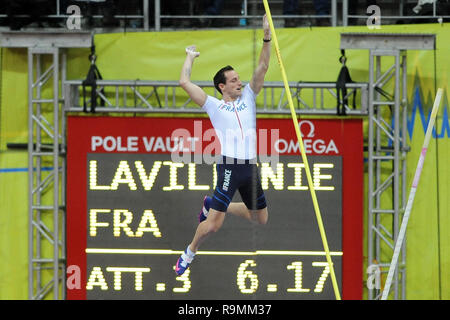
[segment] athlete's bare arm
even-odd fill
[[[251,88],[255,94],[258,94],[262,88],[264,83],[264,79],[265,75],[268,70],[269,66],[271,47],[270,42],[263,42],[263,46],[260,54],[258,66],[256,68],[250,83]],[[271,33],[267,17],[268,16],[264,15],[263,20],[264,39],[268,40],[271,39]]]
[[[200,53],[196,51],[196,46],[190,46],[186,48],[186,57],[181,73],[179,83],[182,88],[187,92],[190,97],[195,103],[201,107],[205,104],[207,97],[206,93],[197,85],[191,82],[191,75],[193,63],[195,58],[198,57]]]

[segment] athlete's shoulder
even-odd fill
[[[217,98],[213,96],[207,95],[207,98],[202,108],[215,107],[219,106],[222,102]]]
[[[255,97],[257,96],[251,87],[250,83],[248,83],[244,88],[243,93],[245,96],[249,96],[253,98],[257,98]]]

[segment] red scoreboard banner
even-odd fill
[[[220,154],[220,144],[208,118],[120,117],[93,117],[71,116],[68,120],[67,187],[67,264],[70,270],[79,270],[81,278],[78,284],[72,281],[68,272],[67,299],[216,299],[216,290],[224,299],[333,299],[334,295],[313,207],[292,119],[258,119],[256,136],[260,174],[269,209],[269,221],[266,226],[258,227],[230,217],[229,222],[205,245],[186,275],[178,278],[172,270],[176,260],[193,236],[197,224],[196,217],[204,195],[212,194],[215,186],[214,155]],[[362,119],[302,119],[299,123],[341,292],[344,299],[361,299],[363,278],[362,240],[363,202],[363,148]],[[228,266],[220,274],[213,274],[208,267],[215,263]]]

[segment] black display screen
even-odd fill
[[[241,218],[228,214],[221,229],[203,243],[188,271],[182,276],[177,276],[173,269],[179,256],[191,241],[198,223],[198,216],[205,195],[213,195],[216,177],[214,164],[175,163],[168,154],[88,153],[87,158],[87,241],[86,258],[87,280],[86,290],[88,299],[331,299],[335,298],[303,164],[299,156],[280,156],[277,164],[260,162],[258,166],[269,210],[269,219],[267,225],[258,225]],[[341,289],[342,251],[342,156],[309,156],[309,163],[338,283]],[[240,194],[236,193],[233,201],[240,201]]]

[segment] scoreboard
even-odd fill
[[[81,269],[81,288],[67,288],[67,299],[331,299],[335,298],[303,164],[291,119],[258,119],[258,167],[269,210],[268,224],[261,226],[228,214],[221,229],[202,244],[190,268],[181,276],[175,275],[174,266],[179,256],[191,241],[198,223],[198,215],[205,195],[212,195],[217,179],[214,159],[221,147],[208,118],[195,118],[68,117],[67,210],[67,264]],[[301,120],[300,126],[339,286],[343,299],[362,299],[362,205],[363,193],[362,125],[360,120]],[[237,192],[233,201],[241,201]]]

